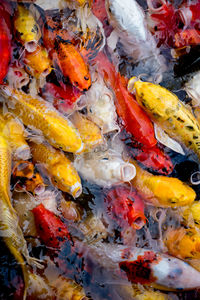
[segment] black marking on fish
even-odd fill
[[[192,131],[194,131],[194,127],[189,125],[187,125],[185,126],[187,130]]]
[[[186,122],[185,121],[179,117],[177,117],[177,120],[181,122],[182,123]]]

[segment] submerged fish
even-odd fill
[[[184,144],[191,149],[200,157],[200,127],[197,121],[192,113],[184,105],[178,98],[175,94],[160,86],[149,82],[136,81],[134,84],[134,88],[136,89],[136,98],[141,107],[145,110],[152,120],[160,126],[164,130],[173,138],[179,142]]]
[[[78,172],[80,172],[81,176],[87,180],[95,183],[102,186],[107,187],[124,182],[129,181],[134,178],[136,174],[135,169],[133,165],[126,162],[122,159],[120,155],[115,153],[109,150],[105,152],[92,152],[79,157],[77,156],[74,162],[74,165]]]
[[[36,50],[38,43],[39,40],[41,36],[41,32],[39,26],[36,21],[33,15],[30,11],[30,10],[26,8],[23,4],[19,4],[18,3],[16,12],[14,18],[14,26],[16,38],[23,44],[25,48],[28,52],[32,52]]]
[[[136,192],[125,186],[118,186],[109,191],[104,200],[105,208],[109,216],[113,219],[123,228],[123,227],[128,225],[134,228],[135,229],[140,229],[144,226],[146,222],[146,218],[144,214],[144,204],[142,200]]]
[[[82,152],[84,146],[81,139],[79,134],[70,121],[69,121],[56,111],[51,104],[47,102],[40,98],[34,98],[31,96],[17,90],[14,90],[6,86],[7,87],[2,87],[1,91],[8,100],[7,101],[9,111],[13,113],[27,126],[43,135],[47,139],[49,143],[57,148],[60,148],[64,151],[78,153]]]
[[[147,25],[145,19],[145,15],[142,9],[136,0],[128,0],[124,1],[116,0],[112,1],[110,0],[106,0],[106,5],[107,11],[109,18],[110,23],[117,33],[119,39],[123,46],[124,51],[133,58],[135,62],[139,62],[142,67],[142,72],[140,69],[140,73],[145,73],[151,75],[160,82],[162,77],[162,73],[164,72],[166,68],[164,62],[164,58],[160,55],[159,50],[156,45],[156,41],[147,28]]]
[[[38,163],[42,163],[46,169],[50,177],[53,184],[62,191],[70,193],[74,198],[79,197],[82,192],[81,180],[77,172],[72,163],[64,154],[64,153],[59,150],[55,149],[51,146],[46,143],[39,143],[41,144],[30,142],[30,146],[33,159],[33,162]]]
[[[92,151],[92,149],[103,143],[103,136],[102,136],[100,128],[94,123],[85,116],[82,114],[78,112],[75,112],[70,118],[70,119],[79,132],[82,140],[85,145],[85,152],[88,151]]]
[[[25,160],[30,158],[30,149],[25,139],[26,135],[25,133],[25,129],[22,123],[11,115],[11,114],[8,113],[4,115],[0,115],[0,121],[1,125],[0,126],[4,125],[2,130],[4,135],[8,141],[12,151],[12,155],[14,159],[23,159]]]
[[[46,246],[55,248],[56,249],[60,250],[60,249],[65,241],[71,240],[68,230],[65,224],[53,213],[45,208],[43,204],[41,204],[37,206],[31,211],[33,212],[36,226],[37,232],[42,241]]]
[[[185,262],[177,258],[147,249],[139,248],[127,248],[126,246],[110,244],[111,245],[98,243],[94,246],[88,246],[88,252],[91,257],[109,272],[111,272],[111,280],[117,280],[118,285],[120,279],[125,279],[134,284],[142,284],[163,289],[180,290],[187,290],[197,288],[200,286],[200,273]]]
[[[134,162],[134,166],[136,167],[136,176],[131,182],[133,186],[138,192],[138,193],[144,197],[143,199],[155,206],[162,207],[176,207],[188,205],[192,203],[195,200],[196,194],[194,190],[186,184],[180,181],[179,179],[175,178],[158,175],[153,175],[146,171],[141,168]]]
[[[188,261],[188,264],[190,259],[200,259],[200,235],[198,231],[194,228],[190,228],[186,229],[182,227],[181,228],[175,229],[169,229],[169,230],[165,232],[164,241],[164,242],[168,249],[169,254],[180,258]]]

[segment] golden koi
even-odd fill
[[[101,131],[97,125],[91,121],[89,120],[83,115],[81,113],[75,112],[70,118],[70,119],[79,132],[82,140],[85,145],[85,150],[87,151],[91,151],[91,149],[103,143],[103,138],[101,132]]]
[[[176,207],[188,205],[192,203],[195,199],[196,195],[195,191],[190,187],[176,178],[168,177],[157,175],[153,175],[146,171],[141,168],[134,162],[134,166],[136,167],[136,176],[131,182],[133,186],[144,198],[149,203],[159,207]]]
[[[43,134],[50,144],[57,148],[61,149],[68,152],[79,153],[83,151],[84,147],[82,141],[78,132],[72,124],[65,118],[49,103],[40,98],[34,98],[31,96],[17,90],[13,90],[6,86],[7,87],[2,87],[1,91],[8,99],[8,110],[13,113],[27,126],[38,131]]]
[[[0,123],[3,124],[2,122],[4,121],[4,127],[2,132],[8,141],[12,151],[13,158],[16,159],[22,159],[26,160],[30,158],[30,149],[25,139],[25,129],[22,123],[15,119],[11,114],[7,113],[6,115],[2,116],[1,117]]]
[[[38,144],[31,141],[30,145],[31,151],[33,158],[33,162],[38,163],[42,163],[45,167],[50,176],[52,183],[58,188],[63,191],[71,194],[75,198],[79,197],[82,192],[81,180],[77,172],[72,163],[64,154],[64,153],[59,150],[57,150],[45,143]]]
[[[36,50],[38,42],[41,36],[41,32],[39,27],[34,17],[30,11],[30,10],[26,8],[23,4],[18,4],[16,13],[14,17],[14,27],[16,34],[17,39],[25,46],[25,48],[28,52],[32,52]]]
[[[155,122],[173,138],[179,142],[183,143],[194,151],[200,158],[200,127],[197,121],[194,116],[184,105],[178,98],[177,96],[166,89],[158,85],[147,82],[137,81],[134,83],[134,87],[136,90],[136,98],[138,102],[151,118]]]
[[[25,259],[30,266],[34,264],[39,267],[37,260],[29,256],[29,254],[25,240],[22,232],[18,222],[18,218],[16,213],[11,203],[10,194],[10,188],[11,164],[11,150],[9,144],[3,136],[0,136],[0,227],[1,231],[0,235],[2,236],[5,243],[8,248],[17,261],[21,266],[23,274],[25,286],[24,300],[28,283],[28,270],[26,266]]]
[[[198,231],[194,228],[184,229],[186,228],[177,228],[179,229],[175,229],[169,230],[167,231],[164,238],[164,242],[168,249],[168,252],[172,255],[178,257],[182,259],[200,259],[200,235]]]
[[[26,65],[27,72],[29,73],[37,79],[41,76],[45,77],[50,73],[52,69],[51,65],[51,61],[49,57],[48,58],[48,53],[46,49],[44,47],[38,46],[36,50],[35,51],[30,53],[26,51],[25,53],[24,60],[24,61]]]

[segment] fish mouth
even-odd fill
[[[122,165],[120,168],[121,178],[123,181],[128,182],[132,180],[136,175],[136,169],[134,165],[130,164],[127,163],[127,164]]]
[[[24,44],[26,45],[24,46],[27,51],[31,53],[35,51],[37,49],[38,43],[36,40],[31,40],[33,41],[30,41]]]
[[[82,193],[82,186],[80,182],[76,182],[71,188],[71,193],[74,198],[78,198]]]

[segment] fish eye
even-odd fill
[[[84,79],[88,81],[89,80],[89,76],[84,76]]]
[[[75,86],[78,86],[78,82],[76,80],[74,83]]]

